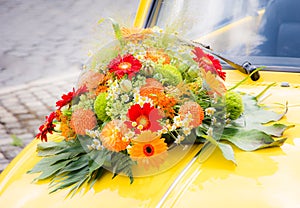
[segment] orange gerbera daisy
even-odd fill
[[[137,161],[138,165],[143,166],[147,171],[150,167],[154,167],[159,168],[160,165],[165,161],[167,154],[167,145],[158,133],[147,130],[148,131],[143,131],[138,137],[138,138],[132,141],[132,147],[128,148],[128,152],[133,160]]]
[[[200,105],[198,103],[191,101],[187,101],[189,102],[186,102],[181,106],[179,110],[179,114],[183,120],[184,116],[188,113],[191,113],[192,117],[192,122],[191,120],[190,124],[192,127],[196,127],[200,125],[202,122],[204,118],[204,112]]]
[[[170,57],[165,53],[161,50],[148,50],[146,53],[146,54],[145,58],[148,59],[153,60],[151,61],[158,63],[156,62],[162,61],[162,64],[170,64]]]
[[[111,121],[105,125],[101,132],[100,136],[100,140],[101,140],[104,147],[111,151],[113,151],[118,152],[126,149],[130,142],[129,140],[124,139],[125,135],[128,131],[128,129],[126,125],[120,120],[113,120]]]

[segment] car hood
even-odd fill
[[[295,126],[287,130],[283,136],[289,138],[282,147],[259,150],[254,152],[244,152],[234,148],[237,165],[225,160],[217,149],[208,160],[203,163],[194,158],[201,146],[194,146],[189,154],[179,163],[167,171],[153,176],[136,178],[132,185],[127,177],[121,176],[112,179],[113,175],[108,173],[90,189],[86,187],[72,197],[67,197],[68,190],[61,190],[55,193],[49,194],[48,181],[32,183],[37,174],[26,174],[39,160],[36,154],[36,146],[39,141],[35,140],[20,153],[0,176],[0,204],[5,207],[93,207],[124,207],[128,206],[135,207],[190,207],[194,206],[213,207],[294,207],[299,206],[300,184],[300,124],[299,120],[300,106],[300,73],[261,72],[261,78],[256,82],[249,80],[242,85],[238,90],[257,94],[274,81],[277,85],[268,90],[269,95],[263,102],[269,105],[288,102],[289,109],[282,122],[286,124]],[[227,71],[228,86],[232,85],[243,79],[244,75],[237,71]],[[281,87],[281,82],[288,82],[291,87]],[[59,136],[53,135],[50,139],[54,140]]]

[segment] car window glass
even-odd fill
[[[157,25],[163,28],[170,28],[176,30],[187,39],[198,40],[202,43],[210,46],[216,51],[223,54],[229,54],[235,56],[239,55],[264,56],[300,57],[300,24],[300,14],[298,11],[300,4],[300,0],[214,0],[210,1],[204,0],[165,0],[162,5],[157,23]]]

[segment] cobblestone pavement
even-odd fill
[[[46,116],[55,109],[55,103],[60,97],[62,92],[66,93],[66,92],[70,91],[75,84],[79,73],[73,73],[75,74],[64,77],[36,81],[25,85],[7,88],[0,90],[0,165],[0,173],[9,163],[27,144],[31,142],[38,131],[38,127],[42,124]]]
[[[113,1],[107,0],[86,0],[82,1],[68,0],[64,1],[56,0],[47,1],[43,0],[0,0],[0,119],[0,173],[8,164],[33,138],[46,115],[54,109],[56,100],[63,94],[71,90],[75,83],[82,64],[86,59],[88,49],[95,45],[102,45],[112,34],[106,30],[105,26],[97,25],[97,21],[102,18],[112,17],[118,21],[130,25],[133,20],[138,4],[138,0],[117,0]],[[15,142],[12,138],[18,138]],[[97,34],[101,31],[102,35]]]

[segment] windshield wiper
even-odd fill
[[[248,75],[250,74],[258,68],[250,63],[251,62],[246,61],[241,65],[236,63],[236,62],[230,60],[219,54],[215,52],[210,49],[210,46],[207,46],[198,42],[193,41],[193,43],[194,43],[200,46],[206,51],[222,60],[228,64],[233,68],[240,71],[241,72]],[[251,79],[254,81],[257,81],[260,77],[260,75],[258,71],[251,75]]]

